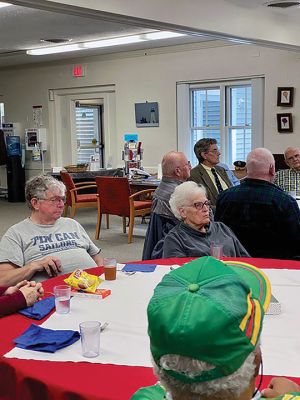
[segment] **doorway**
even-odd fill
[[[91,154],[102,155],[101,162],[102,167],[106,167],[109,159],[112,165],[117,165],[119,159],[117,150],[116,119],[115,88],[113,84],[109,86],[95,86],[75,88],[49,89],[49,112],[50,122],[49,127],[51,132],[53,133],[51,147],[51,166],[62,166],[79,163],[81,159],[83,163],[90,162]],[[85,125],[84,120],[88,121],[87,130],[83,136],[82,133]],[[97,140],[96,147],[92,142],[93,138]],[[81,132],[79,138],[77,138],[77,132]],[[81,118],[78,125],[76,121]],[[78,157],[78,151],[81,153]]]
[[[90,163],[93,159],[99,168],[104,168],[104,149],[103,126],[103,104],[95,104],[91,101],[83,101],[77,100],[75,103],[76,136],[77,144],[77,164],[86,163]]]

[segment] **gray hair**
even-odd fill
[[[185,206],[190,205],[191,200],[190,199],[198,193],[206,195],[206,191],[204,187],[192,181],[188,181],[181,184],[176,187],[171,197],[169,202],[171,209],[173,213],[177,219],[182,220],[179,210],[180,208]]]
[[[201,155],[201,153],[205,153],[209,151],[210,146],[214,144],[217,144],[217,140],[213,138],[203,138],[199,140],[198,140],[194,146],[194,152],[200,164],[201,163],[205,160],[204,159]]]
[[[177,167],[182,167],[182,164],[187,161],[185,154],[181,152],[173,151],[169,151],[171,152],[166,153],[163,158],[162,161],[162,172],[163,176],[170,176],[168,177],[176,176],[175,171]]]
[[[30,179],[26,182],[25,189],[25,198],[28,206],[31,211],[33,208],[31,204],[31,198],[44,199],[45,197],[45,192],[48,190],[52,191],[53,190],[58,189],[63,197],[65,195],[66,189],[65,185],[60,181],[49,175],[45,175],[41,174]]]
[[[255,358],[256,349],[250,353],[240,368],[230,375],[210,381],[193,383],[185,383],[169,375],[165,370],[170,370],[183,373],[192,377],[197,375],[202,371],[212,370],[215,366],[202,361],[183,356],[170,354],[162,356],[160,360],[161,367],[157,366],[153,360],[154,372],[165,387],[177,398],[183,398],[186,400],[199,400],[200,396],[207,398],[211,397],[215,400],[233,399],[238,399],[241,394],[248,388],[252,379],[254,378],[256,369]]]

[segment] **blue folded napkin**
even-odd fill
[[[153,264],[127,264],[123,267],[122,271],[127,272],[153,272],[155,269],[157,265]]]
[[[26,308],[19,311],[19,313],[33,319],[39,320],[46,316],[55,306],[55,298],[53,297],[49,297],[35,303],[31,306]]]
[[[56,351],[60,349],[68,346],[79,340],[80,336],[79,332],[71,330],[55,330],[43,328],[37,325],[33,324],[20,336],[13,340],[15,341],[17,347],[30,350],[46,352],[54,353]]]

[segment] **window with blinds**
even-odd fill
[[[101,152],[102,147],[101,138],[101,129],[100,110],[100,106],[80,106],[75,108],[76,124],[77,152],[77,163],[89,163],[91,159],[91,155]],[[93,144],[93,139],[96,139],[97,143]]]

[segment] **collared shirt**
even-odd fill
[[[174,215],[170,207],[169,202],[170,198],[176,187],[182,183],[182,181],[176,179],[165,177],[163,176],[161,181],[158,187],[155,191],[153,197],[152,212],[171,219],[175,219]]]
[[[240,180],[236,177],[232,170],[231,170],[227,164],[221,162],[216,165],[223,168],[224,168],[233,186],[236,186],[240,184]]]
[[[210,167],[207,166],[202,163],[202,165],[205,170],[208,174],[211,180],[215,186],[217,191],[219,191],[218,190],[215,179]],[[228,185],[226,183],[218,173],[218,177],[220,181],[223,190],[224,190],[228,189]],[[216,172],[217,174],[217,169]]]
[[[298,171],[291,169],[287,169],[283,170],[279,170],[276,174],[275,180],[274,183],[282,189],[287,192],[290,191],[296,191],[296,196],[300,196],[300,171]]]

